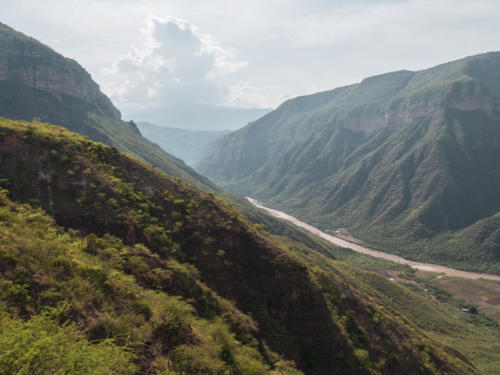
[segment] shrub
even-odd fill
[[[9,303],[18,307],[25,307],[31,300],[28,290],[29,286],[25,284],[18,284],[13,282],[9,280],[2,280],[0,283],[0,295],[2,299],[8,301]]]
[[[173,243],[165,231],[161,226],[155,225],[150,225],[144,229],[144,233],[149,244],[151,249],[163,256],[170,256],[172,252],[173,248]]]
[[[138,368],[132,363],[132,355],[125,350],[116,346],[112,340],[105,340],[93,345],[85,339],[84,335],[71,325],[61,327],[45,316],[37,316],[26,322],[3,316],[0,320],[0,374],[34,375],[51,374],[93,374],[97,375],[120,374],[134,374]]]
[[[152,312],[150,307],[148,303],[146,301],[140,300],[135,302],[134,302],[133,306],[134,312],[143,316],[146,320],[150,320],[152,316]]]

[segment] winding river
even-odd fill
[[[317,228],[299,220],[296,218],[281,211],[266,207],[259,202],[252,198],[246,197],[254,206],[264,210],[273,216],[290,222],[328,241],[333,244],[375,257],[385,259],[397,263],[406,264],[418,270],[429,271],[444,274],[448,276],[459,277],[469,279],[484,279],[500,281],[500,275],[489,274],[463,271],[447,267],[434,264],[417,262],[405,259],[396,255],[391,254],[371,249],[363,246],[328,234],[323,232]]]

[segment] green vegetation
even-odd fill
[[[134,374],[138,368],[131,361],[132,357],[130,353],[115,345],[112,340],[108,339],[95,343],[90,343],[83,333],[73,326],[61,326],[51,316],[36,316],[25,322],[21,320],[3,316],[0,320],[0,373],[5,374],[108,374],[112,373],[121,374]]]
[[[385,278],[351,268],[318,255],[318,263],[313,263],[313,250],[306,256],[250,223],[228,204],[211,194],[204,193],[159,172],[109,147],[49,124],[0,120],[0,176],[4,191],[0,206],[0,259],[1,301],[6,307],[3,319],[29,325],[55,308],[54,330],[79,347],[94,346],[75,355],[92,357],[94,361],[112,351],[118,352],[116,366],[137,366],[143,373],[230,373],[234,374],[297,373],[297,368],[309,374],[380,374],[397,372],[470,374],[480,372],[445,341],[440,339],[442,332],[435,328],[436,337],[429,337],[420,326],[422,310],[413,311],[416,324],[406,317],[407,304],[388,303],[391,299],[378,297],[387,287]],[[417,306],[425,300],[410,293]],[[405,289],[398,287],[392,293],[406,295]]]
[[[424,272],[419,272],[415,277],[423,285],[430,285],[435,289],[445,291],[454,301],[456,305],[467,310],[475,314],[479,312],[499,323],[500,323],[500,283],[496,281],[480,279],[481,280],[467,280],[459,278],[440,275]]]
[[[307,259],[309,263],[329,274],[336,274],[347,284],[353,286],[355,290],[388,309],[397,311],[408,321],[413,323],[429,337],[446,345],[453,348],[469,359],[482,373],[495,375],[500,367],[500,325],[487,316],[486,311],[463,299],[454,296],[460,296],[453,288],[444,289],[440,287],[447,278],[442,276],[436,280],[436,275],[425,276],[406,266],[386,263],[386,268],[367,263],[368,268],[376,269],[383,274],[389,272],[396,280],[392,281],[375,273],[365,272],[344,263],[328,259],[296,242],[292,248],[295,253]],[[450,278],[457,284],[470,286],[479,283],[492,283]],[[483,291],[492,292],[491,284]]]
[[[7,240],[0,245],[0,266],[3,276],[0,283],[0,294],[6,306],[0,321],[0,369],[2,373],[37,374],[60,373],[133,374],[137,369],[135,362],[144,369],[151,367],[157,372],[218,374],[223,372],[239,374],[268,374],[270,370],[257,349],[257,342],[248,336],[255,324],[250,318],[235,310],[230,303],[217,296],[193,276],[197,272],[173,261],[163,267],[151,268],[148,263],[161,261],[141,244],[130,247],[113,237],[98,238],[90,234],[84,242],[76,233],[63,231],[39,209],[10,202],[3,191],[0,200],[0,237]],[[207,295],[199,296],[197,303],[189,304],[178,297],[170,296],[160,289],[141,287],[141,280],[154,280],[160,284],[168,277],[188,294],[192,289],[201,288]],[[219,310],[225,318],[209,320],[199,317],[199,312],[192,305],[212,303],[212,314]],[[240,330],[238,335],[251,345],[242,344],[231,331],[231,325]],[[182,273],[187,274],[182,282]]]
[[[498,296],[500,292],[500,283],[486,280],[470,280],[443,276],[433,273],[417,271],[407,266],[357,253],[348,249],[342,249],[308,233],[302,233],[301,229],[280,220],[264,216],[260,219],[266,223],[266,229],[284,235],[278,238],[295,253],[310,264],[329,272],[341,273],[345,282],[354,285],[356,290],[377,300],[381,304],[395,309],[433,338],[458,350],[468,358],[485,374],[496,374],[500,365],[500,326],[496,323],[500,321],[500,300]],[[359,273],[356,268],[372,271],[391,279],[392,281],[372,273]]]
[[[498,329],[486,319],[449,318],[443,306],[457,309],[455,301],[435,287],[437,302],[415,290],[393,284],[383,277],[325,258],[317,252],[373,270],[381,270],[390,265],[337,248],[249,208],[248,203],[220,192],[214,185],[140,136],[134,123],[121,121],[119,112],[78,63],[65,58],[40,43],[0,24],[0,56],[9,61],[6,79],[0,81],[0,115],[34,122],[0,120],[0,373],[37,374],[87,373],[104,374],[302,374],[384,374],[401,373],[424,374],[458,374],[493,373],[499,362],[495,353],[486,355],[484,347],[498,348]],[[253,225],[232,206],[217,197],[186,185],[187,181],[231,200],[259,225]],[[401,73],[389,86],[396,90],[409,74]],[[108,146],[43,122],[51,121]],[[32,82],[33,71],[55,73]],[[373,96],[382,97],[386,94],[375,89]],[[65,77],[65,89],[61,90],[60,77]],[[356,144],[356,134],[349,141]],[[258,157],[266,155],[256,149]]]
[[[500,217],[500,119],[497,108],[500,98],[500,52],[494,52],[463,59],[418,72],[401,71],[368,78],[357,84],[289,100],[267,115],[247,126],[216,141],[197,169],[229,191],[252,196],[324,230],[334,230],[345,227],[372,247],[390,251],[411,259],[449,265],[455,268],[500,273],[499,233]]]

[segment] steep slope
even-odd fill
[[[63,126],[72,131],[85,135],[94,140],[110,145],[141,159],[170,175],[180,177],[192,184],[207,189],[215,189],[214,185],[179,160],[168,155],[141,135],[135,123],[122,121],[120,113],[114,106],[108,97],[104,95],[88,73],[75,61],[64,57],[41,43],[0,23],[0,116],[15,119],[31,120],[35,118]]]
[[[273,373],[252,341],[255,325],[252,319],[234,308],[229,301],[222,299],[200,281],[193,269],[172,260],[164,261],[143,246],[125,246],[118,238],[89,236],[83,240],[76,232],[66,232],[40,209],[10,201],[3,190],[0,194],[0,235],[3,240],[0,247],[0,367],[3,373],[52,374],[56,373],[91,374],[218,373],[222,372],[243,374],[260,373]],[[298,374],[291,364],[283,364],[283,373]],[[181,297],[190,298],[188,303]]]
[[[36,317],[47,307],[66,300],[68,309],[56,314],[48,324],[53,326],[64,320],[84,331],[89,340],[111,337],[122,356],[117,366],[127,366],[130,351],[136,355],[135,363],[147,373],[166,368],[181,373],[203,373],[262,374],[274,369],[281,373],[294,368],[280,359],[293,360],[308,374],[371,374],[403,372],[409,374],[469,374],[477,371],[461,354],[429,337],[396,310],[360,293],[347,283],[348,275],[341,267],[324,270],[309,266],[289,250],[249,223],[224,202],[158,172],[113,149],[57,127],[40,123],[0,120],[0,183],[8,192],[10,200],[2,193],[1,297],[10,317],[6,324],[23,324],[19,319],[32,317],[29,324],[39,324]],[[70,336],[70,340],[83,342],[86,337]],[[33,206],[40,205],[55,222]]]
[[[347,227],[356,235],[370,244],[411,258],[443,263],[464,268],[500,273],[500,239],[496,225],[500,206],[500,53],[494,52],[463,59],[418,72],[401,71],[368,78],[357,84],[286,101],[276,110],[244,128],[217,140],[198,168],[201,172],[232,192],[251,195],[296,215],[326,230]]]
[[[142,135],[158,145],[164,150],[182,160],[188,165],[193,166],[199,162],[207,145],[219,138],[230,133],[230,130],[189,130],[170,127],[160,126],[145,122],[138,122],[137,125]]]

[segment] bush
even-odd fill
[[[3,316],[0,320],[0,374],[38,375],[47,374],[93,374],[97,375],[120,374],[133,374],[137,369],[133,363],[131,354],[115,345],[112,340],[105,340],[93,345],[86,340],[82,333],[72,326],[61,327],[45,316],[37,316],[26,322]]]
[[[0,295],[3,300],[7,301],[11,304],[21,308],[26,306],[31,300],[28,290],[29,286],[25,284],[18,284],[13,282],[9,280],[2,280],[0,283]]]
[[[145,301],[139,300],[141,301],[136,301],[133,305],[134,312],[140,315],[144,316],[144,317],[147,321],[151,319],[152,315],[152,312],[150,307],[148,303]]]
[[[173,242],[165,232],[165,229],[157,225],[150,225],[144,229],[144,233],[146,237],[148,244],[152,250],[163,256],[170,256],[173,250]]]

